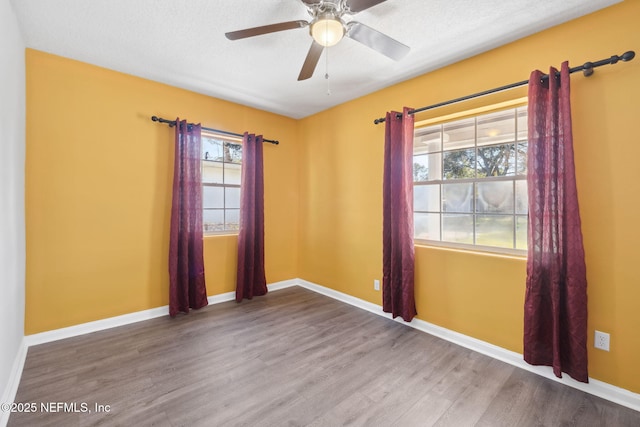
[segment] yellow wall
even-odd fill
[[[626,1],[620,4],[309,117],[300,122],[301,148],[300,258],[299,277],[380,304],[381,294],[373,290],[372,281],[380,278],[382,269],[381,216],[382,163],[384,132],[383,125],[374,126],[372,121],[390,109],[401,110],[402,106],[419,107],[525,79],[534,68],[545,70],[568,59],[573,66],[635,49],[640,54],[640,29],[636,21],[640,13],[640,1]],[[640,308],[640,271],[638,267],[640,184],[636,176],[640,149],[634,129],[640,115],[640,58],[631,62],[600,68],[588,79],[577,73],[572,77],[575,154],[588,271],[589,319],[589,368],[591,377],[640,393]],[[525,259],[448,250],[431,247],[416,247],[416,299],[419,318],[517,352],[522,352],[522,338]],[[523,96],[523,89],[416,116],[419,120],[458,110]],[[611,333],[611,352],[593,349],[593,329]]]
[[[639,51],[640,29],[634,21],[640,14],[640,1],[629,1],[298,121],[28,49],[27,53],[27,154],[26,177],[27,277],[26,335],[167,304],[167,254],[172,156],[172,131],[149,120],[151,114],[172,118],[178,114],[212,127],[239,132],[249,129],[282,140],[280,147],[265,145],[267,278],[271,282],[298,277],[380,304],[380,293],[373,290],[372,279],[380,279],[382,267],[382,164],[384,129],[371,122],[391,108],[418,107],[528,78],[532,68],[546,69],[567,59],[574,65],[634,49]],[[572,77],[575,150],[589,282],[589,366],[591,377],[640,393],[640,309],[640,270],[636,267],[640,232],[636,219],[640,206],[636,161],[640,154],[633,127],[638,119],[640,92],[640,58],[630,63],[600,68],[588,79],[576,74]],[[416,247],[416,293],[419,318],[517,352],[521,352],[525,259],[424,247]],[[212,237],[204,242],[209,295],[234,290],[236,238]],[[523,96],[523,89],[419,116],[418,120],[449,112]],[[611,352],[592,350],[594,328],[611,333]]]
[[[25,334],[31,334],[161,306],[168,304],[168,278],[167,263],[173,160],[173,129],[150,121],[151,115],[174,119],[177,115],[210,127],[238,132],[247,130],[280,140],[280,146],[265,144],[265,220],[267,281],[271,283],[297,277],[297,205],[299,197],[297,187],[297,125],[295,120],[37,51],[27,49],[27,107],[26,216],[27,229],[26,314]],[[235,290],[236,236],[205,237],[205,263],[208,294],[213,295]]]

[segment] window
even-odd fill
[[[451,246],[498,248],[514,250],[527,250],[527,189],[526,176],[527,154],[527,110],[525,106],[415,129],[413,167],[414,189],[414,235],[416,240],[443,242]]]
[[[202,132],[202,171],[203,193],[203,230],[205,234],[237,232],[239,228],[240,195],[242,150],[241,140]]]

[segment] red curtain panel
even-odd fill
[[[383,309],[394,317],[401,316],[407,323],[417,314],[414,296],[414,257],[413,234],[413,176],[412,171],[414,120],[413,115],[407,114],[409,109],[405,107],[402,115],[392,111],[386,115],[383,188]]]
[[[564,62],[559,74],[555,68],[551,68],[548,80],[542,80],[543,74],[539,71],[532,72],[529,83],[528,102],[529,137],[528,144],[528,186],[529,208],[528,249],[524,328],[524,360],[531,364],[551,366],[555,375],[561,377],[562,371],[579,381],[588,382],[587,357],[587,286],[585,260],[575,176],[570,100],[570,80],[568,63]]]
[[[203,250],[202,201],[201,168],[201,125],[190,125],[185,121],[176,120],[175,133],[175,154],[169,254],[170,298],[169,308],[170,316],[175,316],[180,312],[188,313],[190,308],[199,309],[208,304],[204,273]]]
[[[255,296],[263,295],[267,293],[264,259],[264,189],[263,166],[263,139],[261,135],[257,136],[245,132],[242,147],[243,153],[241,183],[240,223],[239,227],[236,296],[236,301],[241,302],[244,298],[251,299]]]

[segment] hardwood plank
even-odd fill
[[[227,302],[174,318],[164,317],[30,348],[15,402],[87,403],[92,413],[44,412],[11,414],[8,426],[80,426],[143,425],[172,426],[392,426],[472,425],[487,426],[569,425],[640,426],[640,413],[591,396],[376,315],[301,288],[289,288],[241,303]],[[110,405],[109,412],[96,413],[95,404]]]

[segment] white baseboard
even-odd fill
[[[576,381],[566,375],[562,378],[557,378],[550,367],[534,366],[525,362],[522,355],[491,344],[436,325],[419,319],[414,319],[410,322],[405,322],[399,317],[393,320],[453,343],[496,359],[552,380],[640,412],[640,395],[598,380],[590,378],[588,384]],[[303,280],[298,278],[297,285],[302,287],[390,319],[392,319],[391,314],[383,312],[381,306],[326,287]]]
[[[68,338],[135,323],[142,321],[164,316],[169,314],[169,306],[163,306],[155,308],[99,320],[45,332],[25,336],[25,342],[27,347]],[[208,303],[212,305],[224,302],[235,300],[235,292],[229,292],[208,297]],[[297,280],[288,280],[286,281],[278,282],[268,285],[268,291],[274,291],[297,285]]]
[[[640,412],[640,395],[595,379],[589,379],[589,384],[578,382],[565,375],[565,378],[560,379],[554,376],[551,368],[530,365],[524,362],[522,355],[416,318],[407,323],[398,317],[395,321],[512,365],[629,408]],[[143,321],[168,314],[168,306],[156,308],[37,334],[25,336],[22,347],[17,356],[3,402],[12,402],[15,397],[29,346],[40,344]],[[347,294],[301,279],[291,279],[267,285],[270,292],[294,286],[299,286],[384,317],[391,319],[391,315],[382,311],[382,307]],[[209,297],[209,305],[235,300],[235,292],[230,292]]]
[[[25,341],[27,346],[32,346],[59,340],[87,334],[103,330],[135,323],[163,316],[168,314],[168,306],[164,306],[151,309],[85,323],[68,327],[25,336]]]
[[[289,279],[291,280],[286,280],[278,282],[273,283],[268,285],[268,289],[270,292],[279,290],[295,286],[298,286],[299,279]]]
[[[4,390],[0,403],[9,403],[14,401],[18,388],[23,370],[28,348],[25,344],[23,339],[14,360],[8,381]],[[6,426],[10,415],[9,411],[0,411],[0,426]]]

